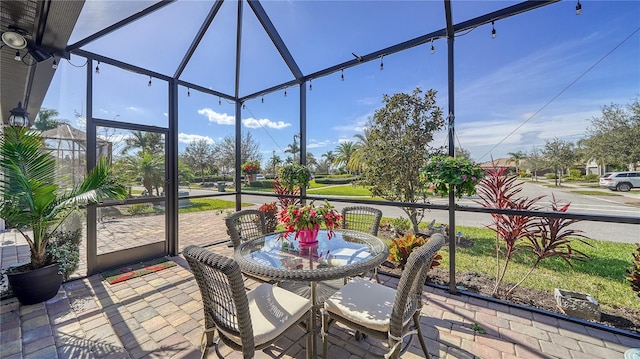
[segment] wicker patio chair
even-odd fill
[[[368,233],[377,236],[382,216],[382,211],[372,207],[362,206],[343,207],[342,214],[343,218],[342,223],[342,228]]]
[[[205,320],[205,331],[203,335],[202,358],[206,357],[210,347],[214,345],[217,355],[222,358],[218,346],[218,339],[234,350],[241,351],[245,359],[254,358],[255,352],[268,347],[277,340],[289,329],[299,323],[310,319],[311,301],[271,284],[263,283],[250,292],[246,292],[240,268],[235,260],[209,251],[198,246],[190,245],[184,249],[183,253],[193,273],[201,293]],[[297,342],[296,341],[282,351],[282,355]],[[217,330],[218,337],[214,342],[214,335]]]
[[[264,212],[256,209],[249,209],[236,212],[230,215],[224,220],[227,228],[227,232],[231,240],[234,247],[237,247],[241,243],[247,240],[266,234],[265,219]]]
[[[398,358],[410,345],[410,341],[401,349],[403,341],[406,337],[417,333],[423,351],[426,358],[430,358],[420,327],[420,313],[422,305],[422,293],[427,274],[434,255],[443,245],[446,239],[440,234],[434,234],[427,243],[412,252],[410,256],[400,279],[397,289],[390,288],[361,278],[356,278],[350,282],[324,302],[322,326],[323,358],[327,359],[327,345],[328,337],[347,343],[353,344],[337,335],[329,332],[329,326],[335,322],[339,322],[359,332],[374,338],[387,341],[389,350],[383,358]],[[369,356],[375,356],[373,352]]]
[[[368,233],[377,236],[382,216],[382,211],[373,207],[363,206],[352,206],[343,208],[342,213],[343,218],[342,221],[342,228]],[[377,268],[374,268],[371,272],[373,277],[375,277],[376,281],[380,284]]]

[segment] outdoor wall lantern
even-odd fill
[[[7,122],[10,126],[23,127],[29,127],[30,124],[27,111],[22,107],[22,103],[19,102],[17,107],[10,110],[10,115]]]

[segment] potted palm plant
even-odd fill
[[[81,206],[108,198],[124,198],[126,194],[125,188],[116,182],[109,167],[103,158],[86,176],[81,183],[71,189],[59,188],[55,181],[55,159],[42,147],[43,141],[39,133],[28,129],[16,127],[6,127],[0,139],[0,161],[2,172],[0,179],[0,194],[3,200],[0,206],[0,216],[23,235],[29,245],[31,261],[27,264],[13,268],[7,275],[9,283],[14,294],[22,304],[35,304],[46,300],[56,295],[62,281],[58,260],[50,249],[54,234],[66,218]]]

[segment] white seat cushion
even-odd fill
[[[389,328],[391,314],[396,293],[395,289],[357,277],[356,277],[325,301],[324,306],[326,310],[339,316],[365,327],[382,332],[387,332]]]
[[[247,294],[254,336],[254,341],[256,346],[269,342],[277,337],[288,328],[301,320],[304,315],[310,310],[311,306],[310,300],[273,285],[267,283],[263,283]],[[225,332],[226,336],[241,346],[240,338]]]

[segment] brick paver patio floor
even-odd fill
[[[178,266],[112,285],[105,282],[100,274],[64,283],[56,297],[37,305],[22,306],[14,299],[2,300],[0,312],[0,358],[199,358],[201,354],[199,347],[204,323],[200,293],[184,259],[178,256],[172,258]],[[627,349],[640,347],[640,336],[632,336],[583,325],[552,316],[463,295],[452,295],[445,291],[425,286],[425,304],[421,323],[432,358],[477,358],[498,359],[521,358],[560,358],[564,359],[595,358],[623,359]],[[24,255],[26,244],[11,232],[0,234],[0,247],[3,266]],[[207,238],[225,238],[224,226],[220,218],[203,221],[202,217],[192,228],[194,232],[207,231]],[[329,357],[347,359],[366,357],[351,348],[331,345]],[[305,358],[305,343],[304,339],[283,358]],[[423,355],[415,337],[412,346],[402,358],[419,358]],[[214,251],[231,256],[233,250],[224,243],[208,247]],[[279,344],[284,346],[304,333],[294,328]],[[241,358],[240,354],[222,346],[221,351],[229,358]],[[398,278],[380,276],[384,284],[393,287],[397,284]],[[369,338],[356,344],[365,349],[378,343]],[[279,350],[256,353],[256,358],[270,358]],[[471,329],[471,323],[476,323],[487,331],[483,335]],[[346,337],[353,333],[338,327]]]

